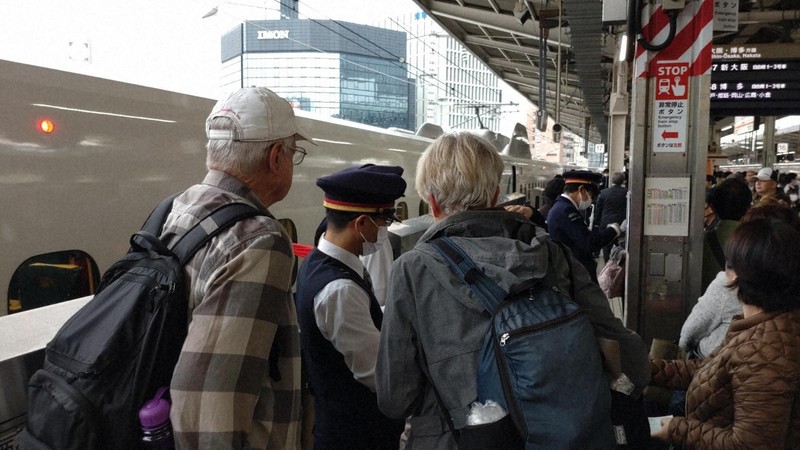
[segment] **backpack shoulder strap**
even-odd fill
[[[726,259],[724,253],[715,230],[712,230],[706,233],[706,237],[716,260],[720,268],[720,270],[725,271]]]
[[[181,193],[179,192],[169,196],[160,202],[158,206],[152,211],[141,228],[141,230],[149,233],[154,236],[159,236],[161,233],[161,229],[166,219],[172,208],[173,201],[175,197]]]
[[[488,313],[492,314],[507,295],[507,292],[500,287],[481,271],[463,250],[448,237],[444,236],[430,241],[430,242],[442,255],[456,275],[469,286],[476,295],[484,308]]]
[[[570,293],[569,291],[570,298],[574,298],[574,291],[575,287],[574,284],[573,268],[571,258],[571,253],[568,249],[565,244],[559,241],[554,241],[550,240],[560,248],[562,255],[567,263],[568,267],[568,273],[570,285]],[[555,259],[552,246],[548,246],[549,253],[548,256],[549,261],[548,264],[549,268],[553,268],[554,266]],[[553,277],[553,286],[557,286],[557,277],[554,271],[549,269],[547,274]]]
[[[187,264],[197,251],[215,236],[225,229],[242,219],[259,215],[263,215],[263,213],[252,206],[242,203],[229,203],[218,208],[201,220],[190,229],[173,245],[171,249],[178,258],[182,266]]]

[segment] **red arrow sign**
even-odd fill
[[[679,132],[675,131],[673,132],[669,132],[665,130],[662,134],[662,138],[666,140],[666,139],[677,138],[679,137]]]

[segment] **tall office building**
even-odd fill
[[[415,114],[417,124],[428,122],[436,123],[447,129],[475,129],[484,127],[507,135],[512,130],[499,130],[503,109],[513,105],[505,102],[496,76],[476,57],[449,35],[422,11],[400,17],[387,19],[376,25],[406,33],[408,38],[407,46],[409,74],[416,82],[416,107]]]
[[[222,37],[222,88],[231,90],[244,86],[266,86],[288,100],[297,108],[324,115],[387,128],[394,127],[413,130],[416,126],[413,113],[415,109],[415,91],[413,83],[409,80],[406,59],[406,35],[402,32],[338,21],[305,19],[270,20],[246,21]]]

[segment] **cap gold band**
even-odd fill
[[[594,184],[594,182],[582,179],[578,179],[572,178],[571,179],[567,179],[565,180],[565,184],[572,184],[570,183],[576,184],[574,183],[583,184]]]
[[[327,208],[340,211],[366,213],[380,213],[387,209],[394,210],[394,204],[370,205],[359,204],[337,201],[326,198],[323,201],[323,206]]]

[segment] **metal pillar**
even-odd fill
[[[712,0],[691,0],[680,14],[685,18],[680,23],[699,22],[693,26],[700,37],[688,48],[670,48],[657,52],[639,52],[634,70],[630,149],[630,199],[625,317],[626,325],[640,333],[649,345],[652,338],[676,339],[687,314],[699,296],[703,241],[703,208],[705,193],[705,173],[709,132],[709,115],[710,51],[702,50],[710,47],[710,32],[700,35],[713,14]],[[673,63],[672,70],[684,63],[690,70],[688,78],[680,84],[688,89],[688,95],[676,102],[658,101],[658,96],[666,92],[654,73],[660,70],[658,63]],[[678,85],[678,81],[670,81],[670,92]],[[672,111],[674,105],[680,112]]]
[[[609,113],[610,117],[608,131],[608,163],[609,175],[618,172],[624,172],[624,158],[628,111],[627,79],[628,75],[627,62],[618,62],[614,63],[613,72],[615,83],[615,87],[614,91],[611,95],[609,106]]]
[[[775,139],[775,116],[768,116],[763,117],[764,129],[762,141],[763,148],[764,162],[764,167],[772,167],[777,161]]]

